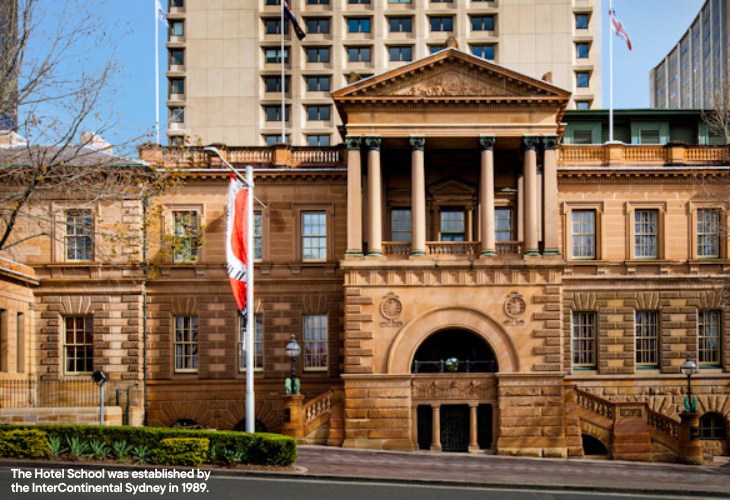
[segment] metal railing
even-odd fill
[[[70,379],[52,380],[22,379],[0,380],[0,408],[47,407],[87,407],[99,405],[99,387],[90,377],[87,379]],[[117,381],[107,381],[105,388],[105,404],[129,407],[138,403],[139,399],[139,390],[137,385],[133,383]]]
[[[456,373],[481,372],[492,373],[496,372],[496,364],[495,360],[457,360],[456,369],[449,369],[447,360],[437,360],[421,361],[415,360],[413,363],[413,373],[444,373],[451,372]]]

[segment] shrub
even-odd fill
[[[52,436],[48,438],[48,444],[49,448],[50,456],[55,458],[69,450],[64,446],[63,446],[61,438],[58,436]]]
[[[67,436],[66,439],[70,453],[74,459],[85,458],[93,456],[90,451],[89,444],[80,437],[78,436]]]
[[[91,449],[91,455],[97,458],[106,459],[110,457],[111,453],[109,446],[102,441],[98,440],[93,440],[88,443]]]
[[[112,446],[115,454],[118,460],[125,461],[128,459],[132,449],[132,446],[125,441],[115,441]]]
[[[149,462],[150,456],[150,449],[145,445],[137,445],[132,448],[131,453],[136,459],[136,463],[139,464]]]
[[[0,430],[0,456],[8,457],[27,458],[37,458],[46,457],[50,451],[47,434],[45,431],[38,429],[13,429],[11,430]]]
[[[295,440],[289,437],[276,434],[264,433],[255,434],[255,441],[251,458],[253,462],[257,464],[286,466],[293,464],[296,460],[296,444]]]
[[[180,438],[170,438],[162,439],[156,448],[152,451],[150,456],[151,462],[164,465],[178,465],[199,466],[207,460],[210,443],[209,439],[205,438],[194,438],[182,437]]]

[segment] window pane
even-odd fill
[[[721,359],[720,354],[721,342],[721,311],[713,310],[700,310],[698,313],[698,361],[707,365],[720,365]]]
[[[698,257],[703,257],[720,258],[720,212],[716,209],[701,209],[697,211],[697,251]]]
[[[305,315],[303,318],[303,344],[302,348],[303,366],[306,369],[327,369],[328,340],[327,323],[327,315]]]
[[[635,210],[635,258],[655,258],[658,256],[657,251],[657,244],[658,228],[657,224],[658,214],[657,210]]]
[[[195,211],[173,211],[174,227],[174,232],[172,241],[173,249],[173,262],[187,262],[195,260],[198,255],[199,227],[199,214]]]
[[[637,364],[651,366],[658,366],[658,312],[654,311],[636,311],[635,316],[635,360]]]
[[[572,316],[573,342],[573,365],[578,367],[591,368],[595,368],[596,364],[596,317],[595,313],[589,312],[574,312]]]
[[[91,210],[87,209],[72,209],[65,212],[65,222],[66,232],[65,236],[66,260],[92,260],[92,219]]]
[[[256,334],[254,340],[254,366],[257,371],[263,368],[264,345],[264,326],[262,314],[256,314],[254,318],[254,326]],[[238,341],[239,347],[238,351],[239,355],[239,369],[244,370],[246,367],[246,336],[245,338],[246,326],[241,315],[239,315],[239,337]]]
[[[496,241],[514,241],[513,220],[513,212],[511,208],[495,208],[495,235]]]
[[[441,211],[441,241],[465,241],[465,221],[464,212],[452,210],[453,211]]]
[[[591,210],[574,210],[572,213],[572,258],[592,259],[596,258],[596,242],[595,219],[595,211]]]
[[[391,241],[410,242],[412,238],[412,234],[411,209],[393,209],[391,212]]]
[[[198,367],[198,320],[197,316],[177,316],[174,318],[175,324],[175,340],[174,344],[175,350],[175,371],[197,371]]]
[[[65,323],[64,348],[64,364],[66,373],[89,373],[93,371],[93,319],[90,315],[81,317],[66,317],[64,323]]]
[[[302,256],[303,260],[325,260],[327,256],[326,248],[327,244],[326,217],[325,212],[303,212],[301,216],[302,222]]]

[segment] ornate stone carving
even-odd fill
[[[479,139],[479,143],[483,151],[484,150],[493,150],[496,140],[497,139],[493,136],[481,136]]]
[[[485,400],[496,399],[495,383],[494,380],[488,379],[481,380],[477,379],[457,380],[451,380],[414,380],[412,383],[412,395],[413,399],[429,400],[431,399],[448,400],[472,400],[476,399]]]
[[[392,292],[388,292],[383,298],[380,304],[379,309],[381,314],[387,321],[381,323],[380,327],[399,327],[403,325],[403,322],[398,320],[402,311],[403,306],[397,295]]]
[[[362,138],[357,136],[347,136],[345,139],[345,143],[348,150],[358,150],[361,148]]]
[[[510,319],[504,322],[504,325],[511,326],[515,326],[524,325],[524,320],[518,318],[526,312],[526,303],[523,298],[523,297],[519,292],[513,291],[508,296],[504,304],[504,311]]]
[[[558,140],[557,136],[545,136],[542,140],[544,149],[547,150],[555,150],[557,146]]]
[[[404,96],[489,96],[506,95],[505,89],[497,85],[475,79],[469,75],[462,74],[455,72],[445,72],[445,73],[429,78],[404,88],[393,91],[393,95]]]
[[[540,137],[534,136],[524,136],[523,139],[523,146],[525,150],[535,150],[540,143],[541,141]]]
[[[382,141],[380,137],[366,137],[365,139],[365,143],[366,147],[370,150],[380,150]]]
[[[425,137],[412,137],[409,139],[409,143],[412,149],[416,150],[423,151],[425,146]]]

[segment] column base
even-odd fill
[[[361,257],[364,255],[362,251],[363,250],[347,250],[345,253],[345,257]]]
[[[436,445],[433,445],[433,443],[430,447],[430,451],[440,452],[442,451],[442,447],[440,444]]]
[[[371,250],[367,252],[367,256],[378,257],[379,257],[383,256],[383,252],[379,250]]]
[[[540,254],[539,250],[535,249],[526,249],[524,253],[525,256],[540,256]]]
[[[481,448],[477,445],[469,445],[468,448],[468,452],[473,454],[482,452]]]
[[[423,257],[427,255],[425,251],[421,250],[415,250],[410,253],[411,258],[412,257]]]
[[[552,249],[545,249],[543,253],[544,256],[557,256],[561,255],[559,250],[558,249],[554,249],[550,248]]]
[[[481,259],[481,257],[493,257],[497,255],[496,251],[494,250],[488,249],[486,250],[482,250],[479,255]]]

